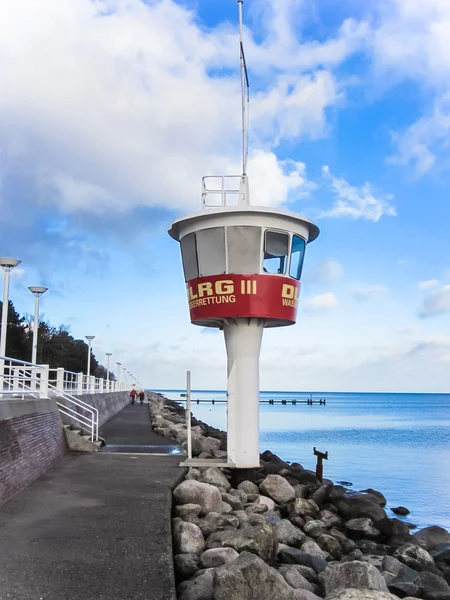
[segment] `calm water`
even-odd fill
[[[384,493],[388,501],[388,507],[405,506],[412,512],[408,520],[420,527],[436,524],[450,529],[450,395],[341,393],[315,393],[313,399],[326,398],[327,405],[260,405],[260,450],[270,449],[285,460],[299,462],[306,468],[315,469],[314,445],[319,450],[329,452],[329,460],[324,462],[324,475],[336,482],[341,480],[352,482],[352,489],[375,488]],[[211,425],[226,430],[226,404],[195,404],[196,399],[225,399],[225,393],[218,391],[193,391],[192,396],[192,409],[195,416]],[[260,399],[308,398],[307,393],[263,392]],[[181,390],[159,390],[169,398],[180,400]]]

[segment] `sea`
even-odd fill
[[[260,394],[260,400],[288,401],[285,405],[260,402],[260,452],[269,449],[286,461],[298,462],[308,469],[315,470],[316,460],[312,448],[328,453],[328,460],[324,461],[324,476],[336,483],[342,481],[352,490],[372,488],[380,491],[387,497],[387,511],[389,516],[395,516],[389,509],[403,505],[411,511],[405,520],[420,528],[430,525],[439,525],[450,530],[450,394],[348,393],[315,392],[312,397],[314,401],[325,399],[327,404],[292,404],[292,400],[306,400],[311,396],[306,392],[289,392],[267,391]],[[218,390],[193,390],[191,396],[191,406],[194,416],[213,426],[226,430],[226,392]],[[151,390],[160,392],[168,398],[184,403],[181,395],[185,390]],[[197,399],[204,402],[196,404]]]

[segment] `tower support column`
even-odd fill
[[[259,449],[259,361],[264,322],[260,319],[238,318],[226,322],[223,327],[228,361],[227,427],[227,446],[228,460],[238,468],[254,468],[260,466]]]

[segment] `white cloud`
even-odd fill
[[[306,312],[311,313],[316,313],[326,311],[333,309],[338,306],[338,300],[334,293],[330,292],[325,293],[314,297],[305,302],[303,307]]]
[[[307,280],[318,283],[330,284],[335,282],[342,278],[344,271],[343,266],[339,262],[332,259],[325,259],[317,264],[314,268],[311,274]]]
[[[371,185],[367,183],[360,187],[351,186],[345,179],[335,177],[331,174],[328,166],[322,167],[322,173],[325,180],[330,185],[336,199],[332,208],[321,213],[320,217],[334,217],[339,218],[348,217],[354,219],[363,219],[375,222],[379,221],[383,215],[396,216],[396,211],[390,202],[393,197],[391,194],[383,195],[376,195]]]
[[[353,297],[357,303],[362,303],[367,302],[384,294],[388,292],[386,286],[375,284],[358,287],[353,293]]]
[[[419,317],[424,319],[450,312],[450,285],[445,285],[439,290],[432,293],[423,300],[418,312]]]
[[[207,30],[198,26],[195,13],[171,0],[155,0],[149,4],[140,0],[76,0],[17,0],[1,13],[0,25],[0,128],[4,175],[14,170],[39,183],[40,202],[57,206],[62,211],[91,213],[124,211],[137,206],[162,206],[172,209],[192,209],[200,205],[200,179],[204,174],[227,173],[238,163],[240,152],[240,84],[237,72],[237,27],[222,24]],[[302,188],[305,177],[303,164],[276,160],[271,149],[283,139],[315,138],[327,134],[326,108],[338,103],[342,92],[327,67],[339,64],[364,42],[364,27],[350,20],[343,24],[336,39],[302,45],[291,19],[296,3],[275,4],[265,18],[266,36],[256,42],[249,31],[245,32],[248,63],[256,72],[256,84],[251,106],[251,128],[253,153],[248,173],[259,176],[263,167],[270,190],[261,201],[278,204]],[[220,76],[213,70],[225,66]]]
[[[423,117],[418,120],[401,133],[394,133],[393,139],[397,147],[397,154],[388,158],[388,162],[392,164],[413,166],[418,175],[423,175],[435,166],[438,154],[448,153],[447,148],[450,137],[450,95],[437,101],[431,114]]]
[[[440,282],[436,279],[432,279],[430,280],[426,280],[418,282],[417,286],[419,290],[429,290],[434,288],[438,286]]]

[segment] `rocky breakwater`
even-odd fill
[[[253,481],[243,480],[235,487],[231,486],[231,472],[214,467],[190,469],[184,481],[174,490],[173,529],[174,559],[179,600],[354,600],[394,600],[398,598],[420,598],[424,600],[450,600],[450,533],[439,527],[428,527],[412,535],[408,524],[385,513],[385,496],[374,490],[355,492],[327,480],[321,484],[312,473],[296,463],[288,464],[267,450],[261,456],[261,468],[254,471]],[[156,421],[161,422],[161,418],[171,423],[171,414],[176,415],[173,425],[179,424],[180,413],[162,399]],[[199,435],[205,438],[212,437],[212,430],[205,436],[200,424]],[[163,422],[162,430],[171,427]]]

